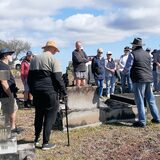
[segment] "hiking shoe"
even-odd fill
[[[152,119],[151,122],[154,123],[159,124],[160,122],[160,120],[158,120]]]
[[[55,148],[57,146],[54,144],[43,144],[42,146],[42,150],[47,150]]]
[[[146,125],[143,123],[139,121],[133,123],[133,127],[137,127],[144,128]]]

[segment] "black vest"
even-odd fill
[[[133,64],[131,68],[130,75],[133,83],[146,82],[152,82],[153,80],[151,65],[151,58],[149,54],[145,51],[141,48],[143,47],[139,47],[132,51],[132,52],[134,59]]]

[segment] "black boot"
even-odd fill
[[[24,108],[30,108],[29,104],[28,106],[28,101],[24,101]]]
[[[33,106],[33,101],[29,99],[27,101],[29,106],[31,106],[29,107]]]

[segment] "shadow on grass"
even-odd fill
[[[19,141],[18,139],[17,144],[21,144],[34,143],[34,141],[22,139],[20,140]]]
[[[104,124],[104,125],[117,126],[124,127],[122,126],[129,127],[133,127],[132,124],[134,123],[128,122],[107,122],[105,123]]]

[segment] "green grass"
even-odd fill
[[[150,123],[150,118],[148,118],[147,128],[134,128],[127,124],[105,124],[95,127],[90,127],[70,130],[70,146],[67,146],[67,133],[59,131],[52,131],[50,142],[52,143],[56,143],[57,147],[53,150],[43,151],[40,149],[36,149],[36,159],[39,160],[91,160],[112,159],[116,160],[131,159],[154,159],[150,157],[152,157],[156,160],[156,159],[160,158],[160,125]],[[24,110],[22,109],[18,111],[18,125],[25,127],[25,132],[18,136],[19,140],[29,141],[33,141],[34,137],[34,109],[30,110]]]

